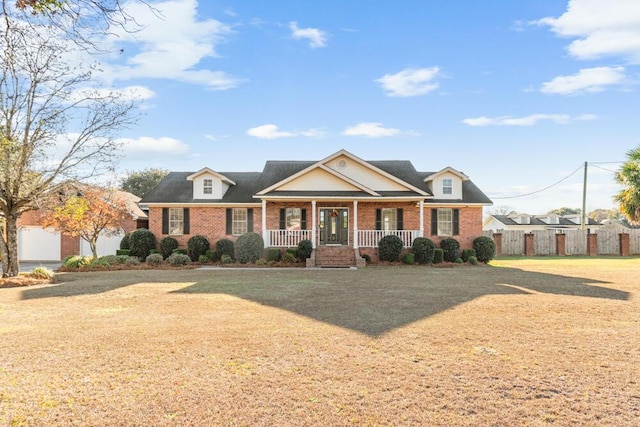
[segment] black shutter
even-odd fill
[[[397,225],[396,223],[397,230],[403,230],[403,209],[399,208],[398,207],[396,214],[396,215]]]
[[[459,235],[459,209],[453,209],[453,222],[452,227],[453,235]]]
[[[167,208],[162,208],[162,234],[169,234],[169,209]]]
[[[233,213],[232,208],[227,208],[226,211],[226,235],[232,235],[233,219]]]
[[[438,223],[437,214],[438,210],[436,209],[431,209],[431,235],[436,236],[438,233]]]
[[[284,230],[286,227],[286,210],[285,208],[281,208],[280,211],[279,224],[279,228],[280,230]]]
[[[190,234],[190,215],[189,208],[184,208],[183,211],[183,234],[187,235]]]
[[[253,232],[253,222],[254,224],[253,218],[254,220],[253,213],[253,208],[248,208],[247,211],[247,232]]]
[[[382,214],[381,209],[376,209],[376,230],[382,230]]]
[[[301,230],[306,230],[307,228],[307,220],[306,209],[301,209]]]

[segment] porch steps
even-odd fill
[[[315,248],[315,267],[351,267],[356,266],[356,261],[354,248],[350,246],[319,246]]]

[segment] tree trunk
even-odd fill
[[[96,259],[98,258],[97,251],[97,237],[93,237],[88,240],[89,246],[90,244],[90,249],[92,253],[94,259]]]
[[[3,266],[3,277],[16,277],[19,273],[18,249],[17,220],[17,216],[14,214],[10,214],[5,217],[6,234],[3,238],[2,268]]]

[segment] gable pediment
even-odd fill
[[[305,169],[259,192],[258,195],[263,195],[271,192],[284,191],[363,191],[371,195],[379,196],[378,192],[399,192],[416,193],[427,196],[426,192],[407,183],[398,178],[343,150],[333,155],[312,165]]]

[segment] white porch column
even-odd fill
[[[316,202],[317,201],[313,200],[311,201],[312,207],[312,227],[311,231],[312,237],[312,247],[316,249],[316,235],[317,237],[316,228]]]
[[[354,199],[353,203],[354,207],[353,212],[353,233],[354,231],[353,240],[353,244],[355,250],[359,247],[358,240],[358,224],[357,220],[358,208],[357,210],[358,205],[358,201]]]
[[[419,237],[424,237],[424,200],[420,200],[419,205],[420,214],[419,215],[420,219],[419,220]]]
[[[266,224],[266,210],[267,202],[263,198],[262,203],[262,213],[261,217],[262,223],[262,235],[265,247],[269,247],[270,245],[269,239],[269,235]]]

